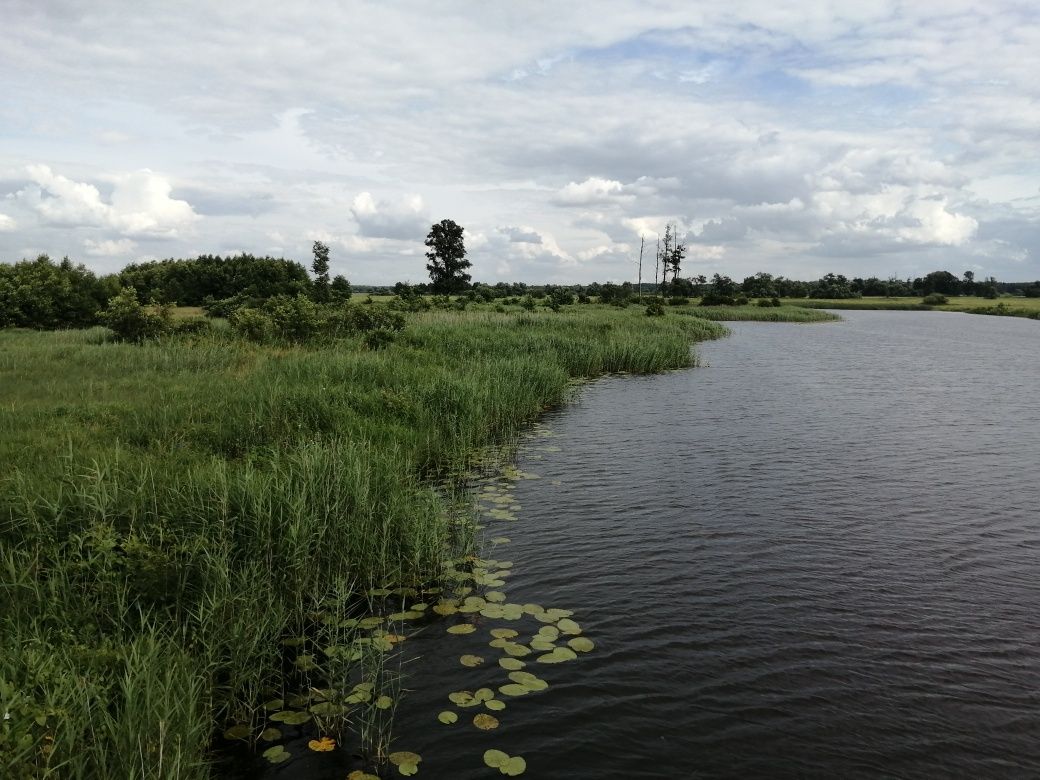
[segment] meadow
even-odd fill
[[[839,309],[939,311],[949,311],[1006,316],[1026,317],[1040,319],[1040,298],[1012,297],[1002,297],[998,299],[990,299],[974,296],[951,296],[948,304],[927,306],[918,298],[900,298],[866,297],[854,299],[791,299],[785,302],[801,307]]]
[[[651,373],[692,365],[691,342],[723,336],[725,328],[701,316],[646,317],[642,307],[580,306],[555,312],[432,311],[409,314],[404,330],[375,350],[361,338],[343,338],[318,346],[249,343],[225,327],[138,344],[115,343],[105,328],[44,332],[0,329],[0,762],[6,778],[200,778],[212,776],[215,737],[228,736],[280,757],[271,712],[290,724],[312,719],[317,731],[357,750],[373,749],[372,725],[391,697],[378,695],[382,654],[401,640],[382,619],[367,618],[371,589],[411,596],[436,593],[446,572],[473,549],[465,476],[488,446],[508,441],[546,409],[566,402],[575,382],[614,372]],[[287,703],[302,691],[323,691],[317,705],[291,712]]]

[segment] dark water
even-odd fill
[[[446,727],[435,720],[450,691],[508,682],[498,667],[462,668],[457,655],[476,651],[495,663],[485,630],[457,638],[432,625],[410,647],[424,656],[411,667],[417,687],[398,712],[398,747],[423,754],[422,777],[493,778],[479,757],[487,747],[525,756],[530,778],[857,777],[1040,777],[1040,323],[1014,319],[916,312],[847,312],[843,323],[816,325],[734,324],[732,338],[701,346],[704,368],[648,378],[609,378],[585,387],[576,403],[548,417],[554,438],[533,439],[519,466],[542,477],[518,483],[519,520],[489,524],[487,535],[512,538],[493,555],[516,563],[505,590],[510,601],[571,608],[597,650],[565,664],[527,666],[551,683],[548,691],[508,701],[498,731],[482,733],[467,722],[477,710],[461,710],[461,722]],[[541,625],[533,621],[515,625],[528,633]]]
[[[449,653],[473,651],[466,639],[428,632],[425,666],[441,673],[416,692],[398,714],[402,739],[423,755],[427,776],[460,778],[498,775],[480,767],[479,754],[489,746],[526,756],[530,778],[1038,776],[1040,763],[1040,324],[1028,320],[911,312],[846,312],[844,323],[824,325],[733,324],[733,337],[700,347],[705,368],[649,378],[611,378],[584,388],[577,402],[547,419],[559,450],[519,464],[543,478],[518,484],[519,521],[489,526],[488,535],[505,533],[513,540],[495,555],[515,561],[508,599],[571,608],[598,648],[576,661],[535,670],[551,683],[547,692],[508,701],[500,730],[487,734],[435,722],[447,691],[488,683],[500,669],[478,674],[444,662],[437,645],[460,641]]]

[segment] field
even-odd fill
[[[649,373],[691,365],[690,342],[721,336],[725,328],[699,317],[646,317],[641,307],[573,306],[554,312],[437,311],[409,315],[407,327],[382,349],[367,349],[359,337],[319,347],[258,346],[239,339],[227,328],[139,345],[113,343],[105,329],[47,332],[0,330],[0,710],[0,762],[7,778],[209,777],[214,735],[254,739],[265,722],[264,705],[319,686],[331,697],[362,680],[381,685],[380,653],[394,641],[380,628],[365,632],[358,627],[369,587],[429,589],[438,583],[447,563],[472,549],[463,478],[486,446],[509,439],[545,409],[566,402],[574,381],[613,372]],[[350,749],[372,748],[371,725],[384,715],[363,703],[350,711],[330,699],[314,721]]]
[[[900,298],[866,297],[855,299],[789,299],[784,302],[793,305],[814,308],[852,309],[955,311],[973,313],[1040,318],[1040,298],[1004,297],[994,300],[973,296],[949,297],[949,303],[945,305],[931,306],[923,305],[920,298]]]

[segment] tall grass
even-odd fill
[[[565,402],[573,380],[622,371],[648,373],[691,365],[690,342],[722,335],[722,326],[694,317],[647,318],[641,311],[603,308],[552,314],[431,312],[417,315],[389,348],[373,351],[349,339],[321,348],[260,347],[236,340],[227,331],[138,346],[109,343],[103,330],[44,333],[0,331],[0,761],[4,777],[193,778],[210,774],[206,750],[213,733],[232,723],[258,724],[263,700],[351,671],[330,660],[312,672],[286,669],[283,640],[320,633],[326,646],[344,641],[340,621],[371,585],[415,585],[436,579],[444,561],[466,544],[449,511],[454,481],[482,446],[509,438],[546,408]]]
[[[796,306],[763,307],[751,305],[745,306],[697,306],[684,309],[678,313],[713,321],[753,321],[799,323],[811,323],[840,320],[838,316],[824,311]]]

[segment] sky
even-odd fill
[[[820,1],[732,0],[728,3],[605,0],[482,2],[307,1],[0,0],[0,262],[49,253],[106,273],[145,259],[245,252],[310,261],[313,240],[330,245],[332,270],[361,285],[425,280],[424,238],[433,222],[449,218],[463,225],[474,280],[570,283],[635,280],[641,238],[647,242],[647,267],[666,224],[676,223],[689,248],[682,275],[723,273],[739,279],[760,271],[808,280],[826,273],[906,278],[941,269],[1012,281],[1040,280],[1040,5],[1002,0]]]

